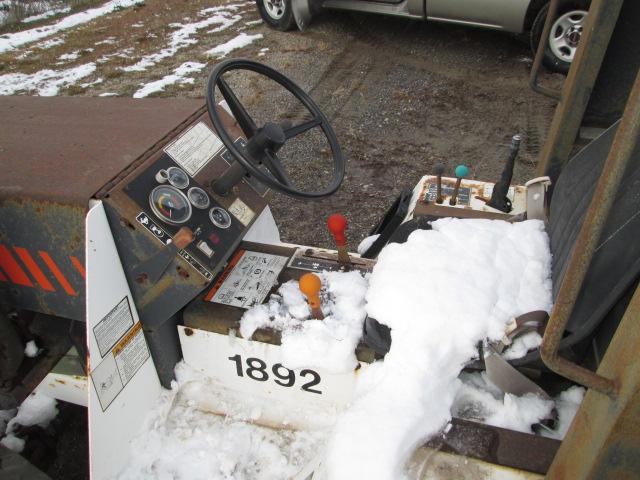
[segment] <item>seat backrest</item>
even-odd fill
[[[615,196],[613,207],[607,220],[596,251],[567,327],[573,338],[570,344],[574,344],[588,336],[597,326],[630,286],[639,279],[640,267],[640,142],[637,142],[622,183],[617,191],[606,193]],[[608,154],[619,123],[617,122],[579,152],[567,163],[559,177],[552,194],[548,230],[552,255],[553,297],[555,301],[569,262],[570,257],[603,166]]]

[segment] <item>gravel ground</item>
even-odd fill
[[[348,218],[351,250],[366,235],[401,191],[412,186],[438,162],[444,162],[451,174],[458,163],[466,163],[470,168],[472,178],[497,181],[505,160],[511,136],[516,133],[523,135],[523,144],[515,171],[514,181],[523,182],[534,176],[536,160],[553,113],[554,103],[531,91],[527,84],[532,55],[525,44],[512,36],[500,33],[361,14],[340,14],[332,12],[315,21],[305,33],[271,32],[258,47],[269,47],[267,63],[291,77],[310,93],[329,118],[340,142],[347,162],[347,172],[342,187],[336,195],[321,201],[298,201],[277,193],[270,203],[284,241],[324,247],[331,244],[324,222],[330,213],[341,212]],[[295,181],[311,189],[320,181],[317,172],[327,171],[327,148],[318,147],[318,138],[304,139],[288,158]],[[270,112],[286,110],[288,104],[272,94],[256,95],[255,82],[243,82],[251,88],[244,93],[254,96],[247,102],[258,117],[283,118]],[[559,84],[563,77],[548,74],[544,81]],[[285,48],[293,43],[297,48]]]

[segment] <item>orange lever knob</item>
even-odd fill
[[[316,274],[312,273],[305,273],[299,280],[299,287],[302,293],[306,296],[309,303],[312,309],[320,308],[320,301],[319,294],[321,287],[321,280]]]
[[[337,246],[346,246],[346,239],[345,232],[347,225],[347,220],[343,215],[339,214],[332,214],[328,219],[327,224],[330,231],[334,237],[336,242]]]

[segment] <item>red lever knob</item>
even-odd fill
[[[345,230],[347,226],[347,220],[343,215],[339,214],[332,214],[328,219],[327,224],[330,231],[334,237],[336,242],[336,246],[346,246],[346,241]]]

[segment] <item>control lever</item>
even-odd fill
[[[513,174],[515,159],[518,153],[521,141],[521,135],[514,135],[512,138],[509,155],[506,164],[499,180],[494,186],[491,198],[487,203],[487,205],[503,212],[508,213],[512,210],[512,205],[507,196]]]
[[[444,201],[442,194],[442,175],[445,170],[445,165],[442,163],[438,163],[434,165],[433,170],[437,177],[437,190],[435,203],[440,204]]]
[[[158,253],[152,256],[140,264],[134,271],[134,275],[139,284],[148,281],[152,283],[157,282],[164,273],[175,257],[178,252],[188,246],[194,240],[195,236],[193,232],[190,228],[183,225],[166,246],[162,248]]]
[[[327,223],[328,228],[334,237],[337,248],[338,256],[338,263],[347,265],[351,263],[349,255],[347,251],[347,242],[345,232],[347,225],[347,220],[342,214],[333,214],[329,216]]]
[[[453,193],[449,201],[449,205],[455,206],[457,202],[457,198],[462,179],[468,175],[469,171],[468,167],[464,165],[458,165],[455,170],[455,175],[457,179]]]
[[[323,320],[324,316],[321,307],[319,294],[321,287],[321,280],[315,273],[305,273],[299,280],[299,287],[301,291],[307,298],[311,311],[312,317],[319,320]]]

